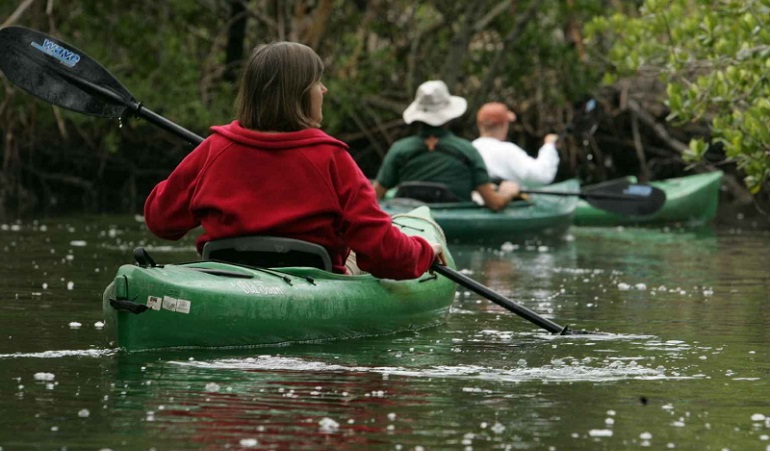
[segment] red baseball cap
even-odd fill
[[[483,105],[477,112],[477,123],[497,124],[509,122],[513,122],[516,117],[514,113],[508,109],[508,108],[505,104],[498,102],[491,102]]]

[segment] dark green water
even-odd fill
[[[160,263],[193,259],[192,241],[172,245],[152,239],[135,218],[79,218],[0,225],[0,449],[329,449],[579,449],[770,449],[770,280],[770,234],[748,230],[574,229],[566,242],[505,250],[453,247],[458,264],[479,281],[561,324],[611,333],[602,335],[552,337],[520,318],[461,289],[445,326],[410,334],[343,341],[238,350],[151,352],[128,355],[108,349],[101,328],[101,292],[119,265],[130,261],[132,247],[145,245]]]

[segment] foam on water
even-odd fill
[[[22,353],[0,354],[0,359],[23,358],[41,358],[45,359],[69,357],[102,357],[115,354],[117,351],[113,349],[92,349],[90,350],[68,350],[46,351],[31,353]]]
[[[411,377],[447,378],[473,380],[486,380],[512,382],[539,381],[547,380],[556,382],[636,380],[669,380],[692,379],[696,376],[669,375],[660,367],[647,367],[635,361],[614,360],[608,364],[597,359],[570,361],[563,359],[555,359],[551,363],[537,367],[507,367],[499,368],[476,365],[459,365],[451,366],[441,365],[422,368],[409,368],[393,366],[379,367],[348,366],[290,357],[264,355],[257,357],[242,359],[223,359],[208,361],[172,361],[168,363],[176,365],[208,369],[257,370],[273,371],[280,370],[303,372],[366,372]],[[592,362],[602,365],[595,368],[586,364]]]

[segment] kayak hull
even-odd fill
[[[666,195],[666,201],[663,207],[654,214],[643,216],[624,216],[597,209],[581,199],[577,205],[574,221],[575,225],[582,226],[653,225],[662,225],[679,223],[689,225],[701,225],[713,220],[717,212],[720,188],[723,174],[720,170],[712,172],[651,182],[649,184],[664,191]]]
[[[507,242],[517,243],[532,240],[557,239],[562,237],[567,233],[572,222],[575,208],[577,204],[577,196],[565,196],[530,194],[527,201],[516,201],[501,211],[495,212],[471,202],[455,203],[431,203],[430,208],[436,222],[440,224],[446,235],[448,242],[460,244],[484,244],[497,245]],[[390,214],[396,214],[414,205],[416,201],[405,199],[389,199],[381,202],[381,207]],[[558,183],[539,188],[538,191],[579,192],[579,183],[576,179]]]
[[[418,279],[401,281],[378,279],[370,275],[350,276],[334,274],[316,268],[289,268],[259,269],[211,261],[202,261],[151,267],[124,265],[120,267],[114,280],[105,290],[102,302],[106,322],[105,329],[114,346],[129,351],[165,348],[194,347],[236,347],[331,339],[343,339],[421,329],[443,323],[454,298],[455,284],[445,278],[426,273]],[[403,218],[395,218],[393,222],[402,225],[405,233],[422,236],[431,241],[442,242],[441,232],[418,214]],[[137,314],[114,308],[111,302],[118,299],[126,300],[148,308]],[[450,266],[454,265],[450,254],[446,251]]]

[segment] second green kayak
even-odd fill
[[[689,225],[699,225],[709,222],[715,217],[718,205],[721,182],[723,174],[720,170],[712,172],[651,182],[649,184],[663,190],[666,195],[666,202],[660,210],[653,214],[645,216],[625,216],[604,211],[596,208],[581,199],[577,204],[574,221],[575,225],[584,226],[593,226],[642,225],[658,225],[678,223]]]
[[[429,204],[433,216],[446,235],[448,242],[460,244],[466,243],[498,245],[508,242],[523,242],[529,240],[535,240],[559,238],[566,234],[573,220],[574,211],[577,204],[577,196],[557,196],[538,194],[531,194],[526,201],[516,201],[501,211],[495,212],[471,202],[443,203],[433,203]],[[380,202],[381,208],[390,214],[403,213],[421,202],[410,199],[392,198]],[[573,179],[539,188],[537,190],[563,192],[579,192],[579,182]]]

